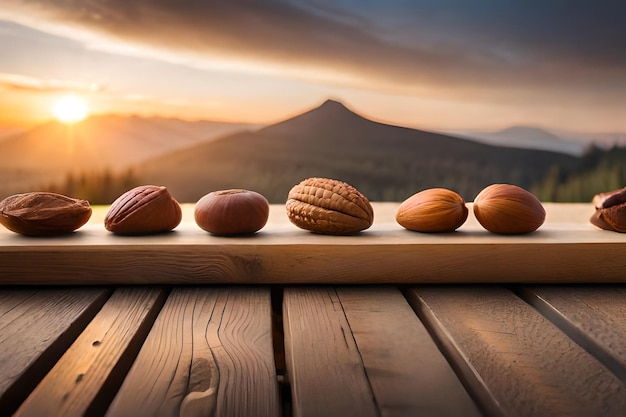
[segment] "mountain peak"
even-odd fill
[[[274,125],[266,127],[265,129],[271,129],[275,134],[285,129],[290,132],[294,129],[308,129],[312,128],[319,129],[341,129],[346,126],[353,126],[354,123],[371,123],[371,122],[349,109],[342,103],[333,99],[327,99],[320,105],[305,112],[292,117]]]
[[[328,99],[317,107],[312,109],[308,113],[317,115],[319,117],[335,119],[340,118],[342,119],[347,117],[352,119],[357,118],[361,119],[362,117],[347,107],[341,102],[337,100],[332,99]]]
[[[318,108],[318,109],[322,109],[323,108],[328,109],[345,110],[349,111],[349,110],[344,104],[339,101],[332,99],[326,99]]]

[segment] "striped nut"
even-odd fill
[[[130,190],[123,194],[114,201],[106,215],[104,222],[106,229],[116,234],[127,235],[149,234],[168,231],[173,229],[182,221],[182,212],[180,206],[164,186],[144,185]]]
[[[356,189],[348,184],[340,181],[324,178],[309,178],[294,186],[289,193],[286,208],[288,217],[292,223],[301,228],[315,233],[331,235],[346,235],[355,234],[370,227],[373,222],[373,209],[367,198]]]

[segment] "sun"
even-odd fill
[[[87,117],[89,110],[86,100],[80,97],[73,95],[67,95],[60,98],[56,101],[52,110],[53,115],[61,122],[70,124],[79,122]]]

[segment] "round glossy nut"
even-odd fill
[[[396,221],[402,226],[410,230],[420,232],[453,232],[465,222],[468,216],[468,210],[462,197],[454,191],[442,188],[435,188],[425,190],[415,194],[407,199],[400,205],[396,214]]]
[[[545,220],[545,209],[535,195],[517,186],[506,184],[493,184],[482,190],[474,200],[473,211],[479,223],[490,232],[500,234],[521,234],[533,232],[541,226]]]
[[[199,227],[208,232],[218,235],[229,235],[252,234],[263,228],[268,220],[269,212],[269,203],[266,198],[257,192],[240,189],[228,189],[209,193],[200,199],[196,204],[194,214],[195,220]]]

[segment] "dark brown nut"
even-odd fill
[[[292,223],[301,228],[315,233],[333,235],[346,235],[355,234],[370,227],[373,222],[373,209],[367,198],[349,184],[336,180],[324,178],[309,178],[294,186],[289,193],[286,205],[287,216]]]
[[[172,230],[182,221],[182,211],[179,204],[163,186],[145,185],[127,191],[114,201],[106,215],[104,222],[106,229],[116,234],[128,235],[158,233]]]
[[[595,195],[592,201],[596,209],[606,208],[626,203],[626,187],[621,189],[615,190],[609,192],[601,193]]]
[[[594,225],[603,229],[622,233],[626,233],[626,188],[615,190],[610,192],[597,194],[593,199],[593,203],[596,209],[595,213],[591,216],[590,221]]]
[[[435,188],[424,190],[415,194],[404,201],[399,207],[396,214],[396,221],[405,228],[413,231],[422,232],[453,232],[465,222],[468,216],[468,210],[462,197],[454,191],[442,188]]]
[[[31,236],[49,236],[67,234],[72,232],[84,225],[91,218],[92,210],[88,201],[73,198],[58,194],[45,192],[34,192],[15,195],[5,198],[0,204],[0,222],[8,229],[16,233]]]
[[[517,186],[506,184],[493,184],[482,190],[474,200],[473,210],[476,218],[483,227],[492,233],[503,234],[521,234],[533,232],[541,226],[545,220],[545,209],[535,195]]]
[[[252,234],[263,228],[268,220],[269,212],[269,203],[265,197],[253,191],[238,189],[231,189],[212,192],[201,198],[196,204],[194,212],[195,220],[199,227],[208,232],[219,235],[231,235]]]

